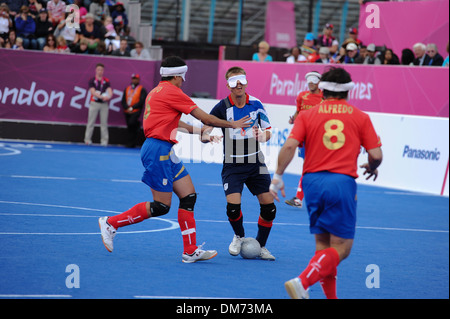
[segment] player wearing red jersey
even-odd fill
[[[322,76],[320,87],[323,88],[325,101],[311,109],[302,113],[298,116],[288,139],[281,150],[278,159],[278,165],[271,184],[271,193],[278,200],[278,190],[285,197],[284,185],[281,177],[287,166],[291,161],[299,144],[305,143],[305,161],[303,167],[303,184],[310,221],[310,232],[315,235],[316,253],[300,276],[286,282],[285,287],[292,299],[309,298],[308,288],[319,281],[327,298],[336,298],[336,283],[337,265],[350,254],[356,227],[356,197],[357,159],[362,145],[368,153],[368,163],[363,164],[364,174],[369,174],[368,179],[372,177],[377,178],[378,172],[377,167],[381,164],[382,158],[381,143],[367,114],[346,102],[347,94],[354,86],[349,74],[343,68],[332,68]]]
[[[193,183],[184,165],[176,156],[172,148],[177,142],[175,138],[179,126],[193,135],[193,128],[180,120],[182,113],[191,115],[198,119],[204,124],[219,127],[245,128],[250,126],[248,116],[236,121],[228,121],[222,120],[201,110],[181,89],[188,68],[185,62],[177,57],[168,57],[162,62],[160,72],[162,79],[158,86],[147,95],[144,119],[144,129],[146,140],[141,150],[141,159],[145,170],[141,180],[150,187],[154,201],[140,203],[123,213],[112,217],[101,217],[99,221],[103,243],[110,253],[113,249],[113,240],[118,228],[143,221],[148,218],[162,216],[168,213],[170,209],[173,191],[179,197],[180,201],[178,212],[178,220],[183,238],[184,250],[182,257],[182,262],[189,263],[210,259],[218,255],[214,249],[206,251],[196,244],[196,228],[194,214],[194,207],[197,197]],[[210,141],[209,136],[201,141]]]
[[[307,80],[309,90],[301,92],[297,97],[296,101],[297,107],[296,113],[289,118],[289,124],[294,124],[294,122],[300,112],[307,110],[322,102],[323,100],[323,92],[319,89],[319,85],[321,77],[320,73],[314,71],[306,74],[305,76],[306,82]],[[297,189],[296,196],[289,200],[285,200],[285,203],[289,205],[294,207],[301,208],[303,204],[304,193],[302,187],[302,178],[300,178],[299,183]],[[299,157],[304,159],[304,155],[305,151],[304,146],[299,148]]]

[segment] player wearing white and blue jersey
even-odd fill
[[[251,127],[235,129],[223,128],[224,158],[222,174],[222,180],[227,202],[227,216],[235,234],[232,242],[229,247],[230,254],[235,256],[239,254],[242,242],[245,236],[241,206],[241,199],[244,183],[252,194],[258,198],[260,205],[260,214],[258,222],[258,233],[256,237],[262,248],[260,258],[267,260],[276,260],[265,247],[276,213],[276,207],[269,191],[270,181],[270,176],[264,161],[264,157],[259,144],[269,141],[271,134],[271,125],[265,109],[260,101],[246,93],[247,82],[245,70],[239,67],[235,67],[228,70],[226,74],[227,84],[231,94],[216,105],[210,114],[228,121],[234,121],[249,116],[251,120]]]

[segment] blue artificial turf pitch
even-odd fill
[[[120,213],[137,203],[152,200],[150,189],[140,181],[143,170],[138,149],[59,144],[0,142],[0,298],[246,298],[280,299],[289,298],[282,283],[300,274],[314,253],[314,240],[308,229],[307,209],[292,208],[283,203],[277,203],[277,216],[267,246],[277,259],[273,262],[258,260],[247,260],[229,255],[228,246],[234,236],[225,213],[226,202],[221,183],[221,164],[185,163],[199,195],[195,211],[198,245],[206,241],[205,249],[216,249],[219,255],[210,261],[187,264],[181,262],[182,240],[177,221],[178,200],[174,194],[171,211],[161,219],[152,219],[120,229],[114,241],[114,253],[107,252],[102,243],[98,226],[98,217]],[[362,185],[358,189],[358,227],[352,253],[338,268],[338,298],[388,298],[449,298],[449,198]],[[245,188],[242,207],[247,237],[256,237],[259,208],[257,200]],[[299,176],[286,175],[285,180],[289,196],[294,196]],[[310,296],[315,299],[324,298],[319,284],[311,287]],[[368,288],[374,284],[374,269],[379,271],[379,286]]]

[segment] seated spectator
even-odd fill
[[[336,39],[336,38],[332,36],[333,32],[333,28],[334,28],[333,24],[327,23],[324,28],[323,30],[323,34],[318,37],[317,45],[320,47],[331,47]]]
[[[422,43],[416,43],[413,47],[414,55],[415,53],[415,58],[413,62],[414,65],[419,66],[424,66],[429,65],[431,59],[426,52],[426,45]]]
[[[101,21],[108,16],[110,16],[109,6],[105,3],[105,0],[92,0],[92,1],[89,7],[89,12],[93,15],[95,20],[100,21]]]
[[[414,64],[413,63],[415,58],[414,54],[412,50],[408,48],[406,48],[402,50],[401,63],[402,65],[406,65],[410,66]]]
[[[355,43],[359,46],[363,45],[362,44],[362,42],[359,38],[358,40],[358,29],[356,28],[350,28],[349,31],[349,38],[353,39]]]
[[[367,56],[364,61],[363,64],[367,64],[378,65],[382,64],[381,60],[376,56],[376,48],[375,44],[372,43],[367,46]]]
[[[268,53],[270,49],[270,45],[265,41],[261,41],[258,45],[258,52],[253,54],[252,60],[254,61],[261,62],[272,62],[273,60],[272,56],[268,54]]]
[[[444,61],[442,66],[445,67],[449,67],[449,44],[448,42],[446,50],[447,52],[447,56],[445,60]]]
[[[307,33],[304,40],[303,44],[301,47],[301,51],[303,55],[304,55],[307,59],[309,55],[314,54],[317,52],[317,48],[315,46],[315,38],[313,33]]]
[[[58,52],[57,47],[56,39],[54,35],[53,34],[49,34],[46,39],[46,43],[43,49],[44,52]]]
[[[78,54],[90,54],[88,46],[89,44],[88,40],[84,38],[80,40],[77,46],[76,45],[72,52]]]
[[[80,23],[84,22],[85,20],[85,16],[88,12],[87,8],[84,2],[88,0],[73,0],[73,4],[77,5],[79,7],[80,19]],[[90,2],[89,3],[90,5]]]
[[[112,56],[127,57],[131,57],[130,50],[129,52],[128,45],[128,41],[125,39],[121,39],[119,49],[115,50],[112,52]]]
[[[290,52],[290,56],[288,56],[286,62],[289,63],[294,63],[305,62],[307,61],[305,57],[301,54],[301,50],[297,47],[293,47]]]
[[[144,47],[143,43],[138,41],[138,42],[135,43],[135,47],[130,53],[131,57],[138,59],[145,60],[150,60],[151,58],[150,53]]]
[[[24,50],[23,42],[24,44],[24,42],[22,38],[21,37],[17,37],[15,43],[12,47],[12,49],[17,50]]]
[[[85,22],[80,24],[80,32],[79,30],[80,39],[87,39],[88,41],[88,48],[93,52],[96,48],[98,44],[103,38],[103,34],[101,30],[101,27],[95,23],[93,22],[95,21],[94,17],[91,13],[87,13],[85,17]]]
[[[329,47],[326,47],[324,46],[319,49],[319,56],[321,57],[314,62],[318,63],[329,64],[331,63],[330,56],[330,51]]]
[[[103,56],[111,54],[108,51],[106,45],[104,41],[100,41],[97,46],[96,50],[94,52],[95,55],[103,55]]]
[[[65,3],[61,0],[49,0],[47,3],[47,10],[49,15],[49,19],[53,24],[54,28],[55,27],[65,18],[65,11],[66,7]]]
[[[367,48],[365,45],[361,45],[359,49],[359,54],[357,58],[355,59],[355,63],[358,64],[363,64],[365,59],[368,55]]]
[[[14,19],[20,14],[20,10],[22,6],[28,6],[28,0],[0,0],[0,3],[7,5],[7,6],[9,9],[9,13],[12,18],[13,19]],[[15,42],[11,44],[12,45],[14,45]]]
[[[107,17],[104,22],[105,36],[104,35],[105,40],[105,44],[108,48],[111,44],[112,50],[110,53],[120,47],[120,36],[117,34],[113,24],[112,23],[112,19],[111,17]]]
[[[430,62],[427,64],[430,66],[442,66],[444,61],[444,58],[438,53],[438,49],[436,45],[432,43],[427,45],[427,53],[430,58]]]
[[[40,11],[43,7],[43,5],[39,2],[36,0],[28,0],[29,4],[28,5],[30,12],[30,13],[33,18],[34,19],[38,18]]]
[[[16,16],[15,23],[16,28],[17,36],[23,38],[23,47],[26,49],[37,49],[37,41],[34,34],[36,30],[36,24],[29,12],[29,8],[26,6],[22,6],[20,10],[20,14]]]
[[[343,56],[339,59],[338,63],[350,64],[354,64],[355,62],[355,60],[358,56],[358,47],[355,43],[351,42],[352,43],[347,44],[346,49],[345,47],[346,52],[344,56]]]
[[[384,57],[383,62],[384,65],[399,65],[400,63],[398,56],[394,53],[392,49],[386,49],[384,53]]]
[[[54,35],[57,39],[59,36],[63,36],[69,48],[74,48],[74,47],[78,42],[80,37],[75,28],[66,26],[66,21],[64,18],[58,25],[55,29],[54,34]]]
[[[0,46],[5,43],[5,42],[8,38],[10,29],[14,28],[13,27],[13,22],[10,17],[9,14],[9,9],[7,5],[3,3],[0,7]]]
[[[53,25],[48,19],[48,14],[46,9],[45,8],[41,8],[39,12],[39,16],[35,19],[36,27],[35,35],[37,42],[37,49],[39,50],[43,50],[46,40],[47,36],[51,33],[53,33]]]
[[[125,10],[124,6],[122,2],[117,2],[115,6],[114,4],[113,10],[111,14],[112,20],[113,18],[113,23],[116,28],[118,27],[121,29],[126,28],[128,25],[128,18],[125,12]]]
[[[69,53],[71,52],[68,46],[66,41],[63,36],[59,36],[56,38],[57,48],[57,52],[60,53]]]

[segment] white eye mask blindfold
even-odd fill
[[[160,75],[163,77],[177,76],[181,76],[183,79],[184,82],[185,80],[185,76],[188,70],[188,66],[186,64],[185,66],[175,67],[161,67],[160,70]]]
[[[247,85],[248,82],[246,78],[246,75],[238,75],[236,76],[230,77],[227,81],[229,86],[232,88],[238,87],[237,86],[238,81],[243,85]]]

